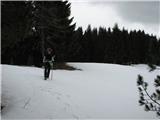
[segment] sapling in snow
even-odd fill
[[[158,74],[155,80],[154,81],[155,83],[154,84],[156,88],[155,92],[150,95],[147,90],[148,84],[148,83],[144,81],[142,76],[140,75],[138,75],[137,83],[139,92],[140,94],[140,98],[139,103],[142,107],[143,105],[145,109],[145,111],[154,111],[156,112],[158,117],[160,117],[160,77]]]

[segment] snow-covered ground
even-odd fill
[[[7,65],[1,65],[2,71],[2,104],[6,106],[2,112],[2,119],[58,119],[62,118],[69,119],[121,119],[152,119],[156,118],[156,113],[152,112],[145,112],[143,107],[138,105],[139,95],[136,82],[137,80],[137,75],[140,74],[144,76],[144,80],[150,83],[149,86],[151,91],[153,85],[154,79],[158,73],[160,76],[160,70],[156,70],[152,72],[149,71],[146,65],[126,66],[111,64],[84,63],[83,63],[69,63],[69,64],[78,68],[83,69],[81,70],[70,71],[64,70],[53,70],[53,79],[46,80],[48,81],[43,80],[43,69],[39,68],[31,67],[23,67]]]

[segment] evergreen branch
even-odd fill
[[[144,90],[146,94],[150,99],[151,100],[156,103],[156,104],[160,106],[160,103],[159,103],[151,97],[147,91],[144,87],[143,85],[142,87]]]

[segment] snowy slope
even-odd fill
[[[111,119],[144,119],[148,118],[152,119],[157,117],[154,112],[145,112],[143,108],[138,105],[139,96],[136,83],[137,75],[139,74],[143,75],[145,80],[153,85],[153,80],[156,75],[160,74],[160,70],[156,70],[153,72],[148,72],[147,65],[130,66],[126,66],[111,64],[105,64],[83,63],[69,63],[69,64],[78,68],[82,69],[82,71],[76,70],[77,71],[57,70],[53,70],[53,79],[47,80],[48,81],[43,80],[43,69],[32,67],[22,67],[6,65],[2,65],[2,104],[6,105],[2,113],[2,119],[41,119],[64,118],[69,119],[73,118],[80,119],[85,118],[104,119],[102,118]]]

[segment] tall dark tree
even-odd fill
[[[92,37],[91,39],[91,34],[92,30],[91,32],[91,27],[90,24],[84,33],[82,41],[82,44],[81,42],[83,49],[83,53],[84,55],[83,62],[90,62],[91,58],[91,51],[92,53],[91,49],[92,49],[91,45],[91,41]]]
[[[106,28],[100,27],[97,34],[95,34],[96,30],[95,33],[93,30],[93,34],[97,35],[98,36],[93,36],[94,42],[94,46],[95,50],[93,50],[95,53],[94,59],[96,59],[95,63],[96,62],[103,62],[105,53],[105,49],[107,40],[106,35],[107,33]],[[97,38],[97,40],[94,39]]]
[[[40,36],[41,40],[41,51],[43,56],[44,50],[46,47],[50,47],[55,48],[57,55],[57,61],[65,61],[67,58],[67,47],[70,42],[71,37],[75,28],[75,24],[72,24],[73,17],[69,19],[70,15],[70,3],[69,3],[66,1],[43,1],[37,1],[34,3],[35,7],[35,20],[34,18],[36,33]]]
[[[31,28],[31,23],[30,19],[29,19],[31,15],[30,6],[31,2],[21,1],[22,2],[8,1],[1,1],[1,36],[2,34],[1,41],[2,41],[1,45],[2,51],[1,50],[2,58],[2,63],[10,64],[13,63],[18,63],[19,59],[20,61],[24,61],[18,57],[25,53],[19,53],[21,52],[17,46],[18,46],[18,42],[22,41],[25,39],[29,32]]]
[[[75,31],[74,32],[74,33],[72,37],[71,41],[68,47],[68,61],[75,61],[79,62],[83,61],[84,58],[83,51],[84,53],[82,45],[83,36],[83,32],[82,27],[80,27]]]

